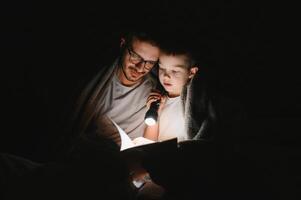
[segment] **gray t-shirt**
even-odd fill
[[[130,87],[125,86],[121,84],[116,74],[114,74],[112,80],[104,92],[103,97],[101,100],[101,115],[106,115],[110,118],[124,130],[128,134],[131,139],[142,136],[144,132],[145,126],[144,121],[144,117],[147,110],[146,105],[147,98],[151,90],[154,86],[154,84],[149,76],[147,75],[142,82]]]

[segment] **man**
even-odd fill
[[[118,146],[110,140],[106,140],[103,136],[97,137],[85,137],[91,132],[95,131],[94,127],[107,130],[95,130],[99,133],[107,134],[113,133],[117,129],[111,126],[113,121],[128,133],[132,139],[143,135],[144,129],[144,116],[146,112],[146,100],[150,91],[155,86],[155,82],[151,77],[149,73],[158,62],[159,52],[159,47],[156,41],[146,33],[138,32],[140,33],[133,32],[120,40],[121,54],[112,65],[101,69],[83,91],[78,102],[76,111],[73,121],[72,133],[80,137],[75,137],[71,139],[71,148],[69,143],[64,143],[64,148],[68,148],[66,153],[63,148],[63,154],[58,156],[53,163],[39,164],[27,167],[26,160],[18,159],[18,165],[20,169],[14,171],[25,171],[21,178],[11,178],[6,176],[0,177],[0,184],[6,187],[5,179],[11,179],[12,184],[8,186],[9,191],[5,193],[9,198],[17,196],[25,191],[25,195],[31,195],[38,196],[42,194],[48,194],[48,188],[52,188],[51,197],[59,195],[74,196],[93,196],[89,190],[94,191],[99,191],[89,184],[82,185],[77,182],[89,182],[92,177],[98,180],[102,180],[104,191],[99,193],[102,197],[110,196],[110,198],[127,199],[132,195],[132,191],[129,192],[131,185],[129,181],[129,174],[123,158],[120,158]],[[0,165],[6,167],[6,163],[10,164],[11,157],[3,161],[0,154]],[[20,193],[13,193],[15,190],[23,192]],[[8,166],[9,169],[15,167],[13,166]],[[59,176],[52,175],[57,173]],[[56,149],[59,154],[60,150]]]
[[[108,117],[124,130],[129,136],[132,139],[143,135],[145,126],[143,120],[147,109],[145,105],[149,93],[155,85],[155,81],[151,77],[149,73],[157,63],[160,51],[158,43],[149,34],[142,32],[133,32],[122,38],[120,44],[121,54],[112,65],[102,69],[88,85],[82,93],[78,102],[74,123],[79,126],[72,127],[74,131],[80,134],[80,135],[100,127],[100,124],[108,124]],[[115,136],[114,140],[120,142]]]

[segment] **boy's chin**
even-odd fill
[[[165,90],[168,94],[173,92],[169,89],[165,88],[164,87]]]

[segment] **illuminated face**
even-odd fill
[[[171,55],[161,54],[159,60],[159,78],[161,83],[165,89],[168,93],[169,97],[175,97],[180,96],[181,93],[184,87],[187,83],[194,75],[197,71],[197,67],[192,67],[189,71],[188,67],[187,56],[183,55],[175,55],[177,56]]]
[[[148,73],[157,62],[159,57],[160,52],[158,47],[154,46],[148,42],[142,41],[139,40],[134,38],[132,45],[127,46],[125,49],[124,56],[123,56],[121,69],[119,71],[118,76],[122,84],[128,86],[134,85],[136,83],[140,82],[144,76]]]

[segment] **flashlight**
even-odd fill
[[[153,102],[152,102],[148,111],[146,112],[145,117],[145,123],[149,126],[155,125],[157,121],[158,117],[158,109],[160,105],[160,100],[158,100]]]

